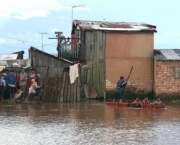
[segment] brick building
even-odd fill
[[[81,41],[81,52],[80,54],[81,58],[88,66],[87,74],[88,78],[86,83],[91,87],[95,88],[97,92],[97,97],[101,97],[105,96],[105,92],[113,92],[117,81],[121,75],[126,77],[133,65],[134,68],[128,84],[126,88],[133,89],[133,95],[138,94],[147,94],[152,93],[153,87],[153,61],[154,37],[154,32],[156,32],[156,26],[151,25],[142,23],[109,22],[93,21],[74,20],[72,28],[72,37],[79,38]],[[75,41],[72,42],[75,43]]]
[[[154,85],[155,95],[158,96],[162,97],[173,96],[180,96],[180,56],[180,49],[161,49],[157,50],[157,48],[154,52]]]

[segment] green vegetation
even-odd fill
[[[103,86],[103,82],[102,79],[103,81],[102,74],[104,72],[101,72],[103,67],[103,65],[104,64],[100,63],[97,65],[98,64],[93,64],[92,67],[93,72],[92,73],[93,81],[93,85],[96,89],[97,93],[97,98],[99,98],[103,96],[103,88],[102,90]]]
[[[180,106],[180,100],[179,99],[175,99],[171,101],[173,104],[179,104]]]

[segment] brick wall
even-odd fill
[[[153,62],[152,58],[153,50],[154,38],[154,34],[152,33],[145,33],[139,32],[137,33],[107,33],[106,36],[106,90],[108,91],[112,91],[115,87],[117,82],[121,75],[122,76],[127,77],[132,66],[134,67],[130,78],[128,82],[127,88],[130,87],[134,89],[138,92],[138,91],[145,92],[150,92],[153,90],[153,86],[152,82],[153,78]]]
[[[176,70],[180,68],[180,61],[170,61],[166,60],[162,61],[156,60],[154,62],[154,85],[155,95],[160,97],[173,96],[173,97],[180,96],[180,78],[179,78]]]

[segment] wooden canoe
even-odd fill
[[[165,108],[165,105],[158,105],[148,104],[144,104],[144,106],[143,104],[141,108],[154,108],[158,109],[161,108]]]
[[[126,103],[122,103],[118,102],[120,103],[114,102],[107,102],[105,103],[109,106],[114,106],[127,107],[134,107],[130,104]],[[149,104],[145,104],[140,107],[141,108],[157,108],[155,109],[165,108],[165,105],[155,105]],[[135,106],[134,108],[136,108]],[[139,108],[138,106],[137,108]]]

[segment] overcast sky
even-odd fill
[[[56,39],[47,39],[50,38],[54,38],[55,36],[54,31],[63,31],[63,33],[66,37],[70,36],[71,31],[72,11],[72,6],[85,5],[87,6],[74,8],[73,11],[74,12],[73,17],[74,19],[87,20],[110,21],[125,22],[139,22],[148,23],[157,26],[157,31],[158,31],[155,35],[154,47],[159,49],[162,48],[180,48],[180,7],[180,0],[141,0],[0,0],[0,53],[12,53],[18,51],[25,50],[25,58],[28,58],[28,49],[32,46],[36,47],[41,50],[42,48],[42,36],[40,33],[44,32],[48,33],[43,35],[44,45],[44,51],[52,54],[56,54]]]

